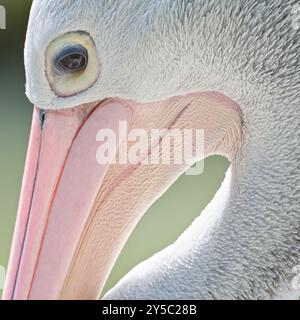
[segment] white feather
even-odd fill
[[[243,147],[217,196],[202,215],[174,244],[135,268],[108,294],[107,298],[202,299],[269,299],[279,297],[298,297],[300,290],[291,289],[292,267],[300,263],[300,210],[299,206],[300,190],[299,141],[300,125],[299,121],[300,93],[300,32],[293,28],[291,11],[297,0],[275,0],[271,1],[249,0],[230,1],[210,0],[148,0],[79,0],[75,1],[45,0],[34,0],[28,32],[25,59],[27,78],[27,94],[31,101],[43,108],[63,108],[114,96],[140,101],[152,101],[197,91],[214,90],[222,93],[239,103],[245,118],[245,134]],[[95,41],[102,67],[101,74],[94,86],[79,95],[68,98],[59,98],[52,91],[45,76],[45,51],[49,42],[61,34],[78,30],[88,31]]]

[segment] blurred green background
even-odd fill
[[[5,6],[7,13],[7,30],[0,30],[0,106],[1,110],[0,119],[0,150],[1,154],[0,161],[0,265],[7,266],[16,214],[30,128],[32,108],[24,93],[23,49],[28,16],[32,0],[0,0],[0,4]],[[224,173],[228,167],[228,163],[225,159],[218,157],[213,157],[205,160],[205,172],[200,176],[182,176],[156,204],[147,212],[130,238],[118,260],[107,284],[105,290],[110,288],[135,265],[173,242],[191,223],[199,214],[212,198],[224,177]]]

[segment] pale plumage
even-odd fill
[[[152,102],[194,92],[217,91],[237,102],[243,114],[243,145],[236,156],[221,188],[209,206],[185,233],[172,245],[132,270],[106,297],[113,299],[254,299],[299,298],[300,291],[291,287],[292,268],[300,263],[300,159],[299,140],[300,128],[299,117],[300,95],[300,33],[294,28],[291,20],[293,7],[299,1],[289,0],[260,1],[256,0],[234,1],[205,0],[183,1],[152,1],[132,0],[104,1],[92,0],[64,1],[34,0],[26,45],[25,56],[27,79],[27,93],[30,100],[42,108],[63,108],[113,97],[123,98],[141,102]],[[57,97],[50,89],[44,72],[44,52],[50,41],[60,35],[75,30],[89,31],[95,42],[102,66],[101,74],[96,83],[86,91],[68,98]]]

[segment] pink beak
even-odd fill
[[[108,167],[109,163],[101,165],[96,162],[96,153],[100,143],[95,141],[97,133],[101,128],[112,129],[119,138],[119,121],[128,121],[131,114],[128,104],[111,101],[102,103],[86,105],[69,110],[57,111],[48,111],[44,113],[36,107],[34,111],[31,136],[18,214],[4,295],[3,299],[58,299],[61,291],[80,237]]]
[[[121,100],[109,100],[105,102],[89,104],[66,110],[41,112],[37,107],[34,111],[32,129],[20,203],[4,295],[4,299],[96,299],[104,284],[126,240],[143,214],[189,166],[189,163],[163,165],[159,163],[143,165],[143,157],[157,150],[162,158],[162,145],[167,136],[155,140],[137,162],[112,165],[112,162],[127,143],[127,133],[120,129],[120,122],[126,121],[130,130],[144,128],[148,134],[153,128],[164,129],[192,129],[201,128],[205,129],[204,156],[219,154],[225,155],[230,159],[234,158],[242,137],[240,112],[235,103],[220,94],[209,92],[171,98],[162,102],[143,104]],[[97,159],[97,152],[102,145],[96,138],[101,129],[109,129],[117,139],[115,145],[106,162],[100,165]],[[172,150],[183,148],[176,138]],[[204,157],[201,153],[195,156],[195,161]]]

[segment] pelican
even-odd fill
[[[133,163],[117,164],[113,162],[126,140],[118,125],[121,121],[128,123],[129,129],[142,128],[148,131],[153,128],[204,129],[204,158],[214,154],[224,155],[232,162],[221,187],[210,204],[176,242],[137,266],[106,294],[104,299],[297,299],[300,295],[300,288],[292,285],[293,268],[300,264],[300,168],[299,164],[300,34],[293,26],[292,11],[298,0],[259,1],[179,0],[76,0],[33,0],[25,47],[26,91],[30,101],[35,105],[27,160],[4,295],[4,299],[97,299],[126,240],[144,213],[189,166]],[[96,138],[100,129],[108,129],[119,137],[110,163],[100,164],[95,160],[99,143]]]

